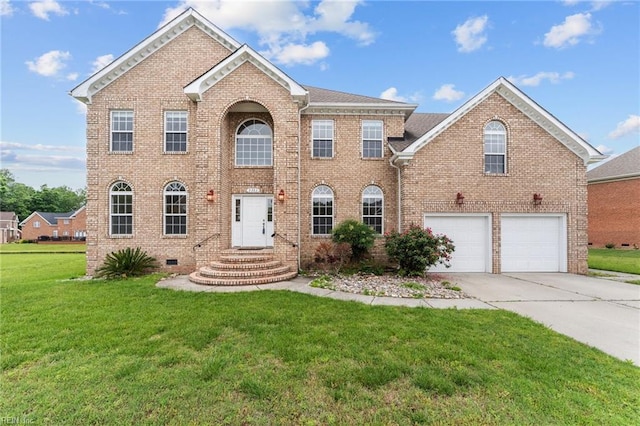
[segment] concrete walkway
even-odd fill
[[[621,282],[628,279],[640,279],[640,276],[592,277],[562,273],[523,273],[515,274],[451,273],[446,275],[448,280],[461,288],[471,298],[459,299],[416,299],[370,296],[309,287],[310,279],[301,276],[289,281],[263,285],[220,287],[198,285],[190,282],[187,276],[179,276],[159,281],[157,287],[188,291],[211,292],[237,292],[271,290],[286,290],[347,301],[355,301],[371,305],[380,305],[437,308],[470,309],[505,309],[535,320],[558,332],[601,350],[622,360],[629,360],[640,367],[640,286]]]

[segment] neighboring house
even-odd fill
[[[317,245],[328,240],[333,226],[348,218],[358,218],[380,233],[419,224],[452,237],[456,246],[451,271],[565,271],[584,274],[587,270],[587,164],[603,158],[598,151],[504,78],[499,78],[451,114],[415,113],[415,105],[300,85],[247,45],[242,45],[190,8],[72,90],[70,94],[87,105],[87,272],[91,274],[109,252],[126,247],[140,247],[158,259],[167,271],[191,271],[222,259],[233,249],[269,249],[275,258],[293,271],[312,262]],[[381,252],[383,238],[378,238],[376,252]]]
[[[22,230],[22,238],[26,240],[47,240],[62,241],[85,240],[87,233],[87,221],[86,206],[82,206],[79,210],[66,213],[34,212],[19,224]]]
[[[617,247],[640,247],[640,146],[639,146],[606,162],[587,172],[588,190],[588,237],[589,245],[596,247],[602,247],[609,244],[613,244]]]
[[[20,231],[18,227],[18,217],[15,212],[0,212],[0,244],[11,242],[20,239]]]

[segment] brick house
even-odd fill
[[[586,165],[601,158],[600,153],[504,78],[499,78],[451,114],[415,113],[415,105],[300,85],[248,46],[240,44],[190,8],[71,91],[70,95],[87,104],[87,271],[90,275],[111,250],[139,246],[158,259],[168,271],[187,272],[200,268],[191,278],[198,283],[215,284],[210,269],[234,269],[228,266],[243,248],[249,257],[271,259],[290,274],[273,273],[279,278],[295,275],[299,267],[311,262],[318,244],[328,241],[331,228],[348,217],[362,220],[380,233],[418,223],[453,237],[456,247],[451,271],[556,271],[585,273],[587,252]]]
[[[626,152],[587,172],[588,192],[588,237],[589,245],[596,247],[602,247],[608,244],[613,244],[617,247],[640,247],[640,146]]]
[[[18,227],[18,223],[19,219],[15,212],[0,212],[0,244],[11,242],[20,239],[20,231]]]
[[[85,239],[87,235],[87,217],[86,206],[83,206],[79,209],[71,212],[63,213],[41,212],[35,211],[19,224],[22,230],[22,239],[29,240],[76,241]]]

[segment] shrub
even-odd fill
[[[326,271],[332,266],[336,271],[340,270],[351,256],[351,247],[346,243],[336,244],[332,242],[321,242],[316,248],[314,254],[314,260],[317,266]]]
[[[400,268],[399,272],[401,275],[414,276],[422,276],[426,272],[428,268],[438,263],[444,264],[446,267],[450,267],[449,261],[455,248],[451,240],[445,235],[434,235],[430,228],[424,229],[415,225],[411,225],[410,228],[401,234],[396,231],[390,232],[385,234],[385,249],[390,260],[397,262]]]
[[[109,279],[122,278],[143,275],[158,266],[155,258],[148,255],[138,247],[135,249],[129,248],[118,250],[107,255],[103,265],[96,270],[95,277]]]
[[[612,249],[615,248],[615,244],[613,243],[608,243],[604,246],[608,249]]]
[[[332,232],[332,238],[334,242],[338,244],[343,243],[349,244],[351,248],[351,259],[357,261],[361,260],[368,251],[373,245],[375,241],[375,232],[372,228],[365,224],[356,220],[349,219],[342,222],[335,227]]]

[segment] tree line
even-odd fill
[[[39,190],[31,187],[22,183],[16,182],[14,175],[7,169],[0,169],[0,207],[2,211],[14,212],[17,214],[20,221],[26,219],[29,215],[35,211],[62,213],[71,212],[80,208],[86,202],[86,189],[74,190],[66,186],[55,187],[51,188],[46,185],[42,185]]]

